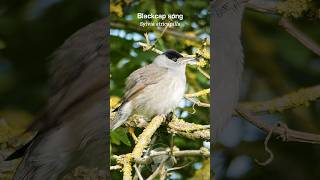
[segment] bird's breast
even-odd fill
[[[183,97],[185,92],[186,84],[186,79],[184,74],[176,74],[169,72],[157,83],[149,86],[145,88],[141,94],[134,99],[134,104],[136,113],[145,115],[149,117],[162,114],[167,114],[176,108]]]

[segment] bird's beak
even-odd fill
[[[198,59],[191,57],[182,57],[178,59],[178,61],[188,64],[192,65],[196,65],[198,63]]]

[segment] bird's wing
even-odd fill
[[[108,85],[107,74],[108,65],[107,58],[107,46],[106,25],[107,19],[103,19],[90,24],[79,30],[66,40],[60,48],[52,55],[52,59],[50,65],[50,97],[49,97],[46,109],[40,115],[32,124],[28,130],[32,130],[43,131],[60,124],[59,116],[69,110],[73,106],[91,94]]]
[[[79,76],[79,75],[84,68],[90,65],[98,54],[98,50],[102,48],[106,42],[106,25],[107,19],[103,19],[90,24],[79,30],[70,36],[50,57],[53,60],[49,63],[50,81],[50,94],[53,95],[57,93],[66,86],[75,81]],[[106,48],[103,49],[106,50]]]
[[[163,77],[163,75],[169,70],[166,68],[160,67],[154,64],[150,64],[146,66],[135,71],[128,76],[126,83],[125,94],[122,101],[125,102],[130,100],[134,97],[138,95],[143,89],[149,85],[154,84],[155,84],[160,81]]]
[[[41,173],[45,170],[50,169],[49,166],[56,169],[60,169],[62,167],[55,167],[63,164],[56,164],[56,161],[49,161],[46,158],[57,157],[38,143],[47,141],[48,134],[52,135],[52,132],[60,132],[58,131],[49,131],[63,124],[68,124],[67,121],[73,121],[77,122],[73,128],[78,130],[79,125],[84,117],[94,120],[98,121],[103,123],[105,119],[100,119],[96,117],[104,118],[105,109],[100,107],[90,111],[90,107],[96,107],[92,105],[100,105],[106,102],[105,107],[107,106],[107,102],[108,76],[108,66],[107,35],[106,31],[107,27],[107,19],[104,18],[89,25],[81,29],[74,34],[54,53],[50,66],[50,95],[47,106],[42,115],[35,120],[26,131],[36,130],[38,134],[31,141],[22,148],[7,158],[8,160],[17,158],[26,154],[16,171],[14,179],[33,179],[36,173]],[[54,144],[64,143],[70,145],[78,142],[68,142],[70,138],[63,139],[57,138],[52,142],[51,138],[50,146]],[[75,134],[70,128],[70,134]],[[62,137],[64,133],[58,136]],[[49,174],[44,173],[42,173],[47,176]],[[47,151],[47,154],[42,154]]]

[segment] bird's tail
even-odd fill
[[[22,148],[24,152],[23,151],[23,155],[24,155],[22,160],[18,166],[16,170],[12,180],[31,180],[35,179],[34,176],[37,167],[34,166],[34,162],[33,164],[29,159],[32,148],[31,146],[34,144],[35,140],[35,139],[38,135],[31,141]],[[22,150],[19,149],[17,152]],[[15,153],[14,154],[10,156],[12,157]]]
[[[128,119],[132,112],[132,105],[130,101],[125,103],[118,108],[115,116],[110,122],[110,128],[112,131],[119,127]]]
[[[25,156],[19,165],[16,171],[15,172],[13,179],[14,180],[32,180],[33,178],[34,171],[36,168],[32,166],[32,164],[31,163],[27,163],[26,157]]]

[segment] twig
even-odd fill
[[[320,135],[316,134],[309,133],[293,130],[283,126],[281,127],[274,127],[273,132],[273,134],[277,136],[282,138],[283,141],[292,142],[298,142],[316,144],[320,144]],[[264,122],[260,120],[259,120],[249,112],[245,110],[237,108],[236,112],[247,121],[265,132],[268,133],[272,130],[273,126]]]
[[[156,42],[157,43],[160,38],[162,38],[162,37],[168,28],[169,27],[169,23],[162,31],[159,37],[158,36],[156,40],[152,46],[153,47],[155,47]],[[149,43],[150,45],[150,42]]]
[[[147,45],[151,45],[149,38],[148,33],[144,33],[144,34],[146,41]]]
[[[146,44],[147,43],[138,42],[138,46],[139,44],[142,48],[143,47],[144,50],[150,50],[158,54],[162,54],[163,52],[155,48],[150,45]]]
[[[199,67],[196,69],[198,69],[200,73],[206,77],[208,79],[210,79],[210,75],[203,70],[203,69]]]
[[[306,47],[319,56],[320,56],[320,45],[316,43],[316,42],[301,31],[295,26],[291,23],[289,19],[282,17],[280,21],[279,20],[279,25],[283,27],[289,34],[295,38]],[[246,7],[250,8],[250,9],[265,13],[269,13],[278,14],[278,8],[279,2],[275,1],[263,0],[250,0],[247,4],[246,2]]]
[[[250,0],[246,3],[246,7],[259,12],[268,13],[273,13],[271,14],[277,13],[277,6],[278,2],[277,1],[263,0]]]
[[[136,165],[137,164],[134,164],[134,168],[139,179],[139,180],[143,180],[143,178],[140,172],[140,171]]]
[[[192,139],[197,139],[210,140],[210,126],[208,125],[202,125],[191,123],[186,122],[180,119],[174,118],[168,125],[168,132],[169,132],[186,137]]]
[[[169,122],[168,127],[177,131],[181,131],[192,132],[202,130],[210,130],[210,125],[202,125],[193,123],[185,122],[184,120],[176,118],[174,118]]]
[[[209,157],[210,155],[210,153],[208,149],[203,147],[199,149],[201,150],[177,150],[173,151],[172,156],[176,157],[191,156],[198,156]],[[138,164],[148,164],[152,163],[152,158],[157,157],[155,156],[159,156],[170,155],[171,153],[169,149],[166,151],[161,151],[153,152],[149,155],[142,158],[135,159]]]
[[[167,173],[168,172],[181,169],[190,165],[192,162],[189,162],[184,165],[183,166],[175,167],[167,169]]]
[[[135,146],[132,153],[127,154],[118,156],[113,154],[112,158],[117,160],[118,163],[123,165],[122,172],[123,170],[123,180],[131,180],[132,178],[131,173],[132,169],[131,162],[134,161],[139,164],[147,164],[152,162],[152,157],[156,156],[165,155],[176,157],[187,156],[198,156],[200,155],[206,157],[210,157],[210,152],[205,148],[200,148],[200,150],[189,150],[179,151],[181,150],[171,152],[170,150],[168,151],[153,152],[148,156],[141,157],[145,149],[149,144],[153,135],[162,123],[164,122],[165,118],[164,116],[156,116],[148,125],[144,130],[138,137],[138,142]],[[175,134],[182,135],[189,138],[194,139],[199,138],[197,139],[201,139],[210,140],[210,125],[199,125],[192,123],[188,123],[181,120],[174,118],[168,125],[168,131]],[[140,175],[136,173],[137,177]],[[117,166],[113,166],[114,169]]]
[[[147,35],[145,33],[146,41],[148,43],[137,42],[137,44],[143,48],[143,51],[147,51],[150,50],[158,54],[162,54],[163,53],[162,51],[155,48],[154,45],[151,45]],[[197,64],[198,68],[202,74],[203,73],[206,77],[209,77],[209,75],[204,72],[200,67],[203,65],[203,60],[202,62],[198,62]],[[183,53],[181,53],[182,56],[187,57],[191,57],[195,58],[197,56],[195,55],[191,55]]]
[[[114,156],[112,157],[117,158],[117,162],[124,165],[123,166],[122,172],[123,170],[123,179],[126,180],[131,180],[132,178],[132,168],[131,164],[132,160],[134,160],[141,157],[143,153],[143,150],[147,147],[151,140],[151,137],[164,121],[166,117],[162,116],[155,116],[141,134],[139,135],[137,144],[135,146],[132,152],[121,156]]]
[[[248,111],[256,113],[279,112],[281,112],[287,109],[294,108],[303,105],[308,105],[310,101],[314,101],[320,98],[320,85],[310,87],[298,90],[298,91],[276,98],[267,101],[259,102],[255,102],[241,103],[238,107],[238,108],[247,110]]]
[[[127,153],[124,157],[122,162],[123,166],[122,170],[123,172],[123,180],[130,180],[132,179],[131,174],[132,169],[131,165],[131,161],[132,157],[130,153],[128,155]]]
[[[265,151],[269,154],[269,158],[263,162],[261,162],[256,159],[255,160],[256,163],[262,166],[265,166],[272,162],[273,158],[274,160],[274,155],[273,153],[268,146],[268,143],[272,135],[273,131],[274,128],[272,128],[270,132],[268,134],[264,142]]]
[[[283,27],[289,34],[295,38],[306,47],[319,56],[320,56],[320,47],[316,42],[301,31],[294,25],[291,23],[289,19],[283,17],[279,22],[279,25]]]
[[[160,180],[166,180],[167,175],[167,171],[165,167],[164,166],[161,170],[159,176],[160,174]]]
[[[199,106],[204,107],[210,107],[210,104],[209,103],[205,103],[201,102],[198,100],[188,97],[185,96],[186,99],[191,102]]]
[[[192,97],[197,97],[209,94],[210,93],[210,89],[205,89],[198,92],[194,93],[185,94],[185,97],[191,98]]]
[[[168,129],[169,131],[178,135],[183,136],[187,138],[194,139],[200,139],[209,140],[210,138],[210,125],[203,125],[192,123],[186,122],[181,119],[174,118],[174,119],[169,122],[168,125]],[[139,122],[140,120],[144,122],[146,120],[138,119],[131,119],[130,118],[130,122],[126,123],[131,125],[129,126],[135,127],[143,123]],[[135,114],[132,116],[140,116],[136,114]],[[115,157],[115,155],[112,156]],[[113,120],[112,118],[111,121]],[[139,137],[138,140],[139,142]]]
[[[112,166],[111,165],[110,170],[118,170],[122,168],[122,166],[118,165],[113,165],[115,166]]]
[[[166,161],[168,158],[168,157],[164,159],[163,159],[159,166],[157,168],[154,172],[154,173],[150,175],[147,179],[148,180],[152,180],[156,178],[162,169],[163,167],[164,169],[164,165]]]
[[[148,148],[144,156],[143,157],[143,158],[147,157],[150,152],[152,148],[152,145],[156,142],[157,138],[157,136],[153,136]],[[139,164],[138,168],[139,172],[142,168],[143,166],[143,164]],[[138,176],[137,178],[137,174],[136,173],[133,179],[133,180],[137,180]],[[137,164],[135,161],[135,166]]]
[[[132,152],[132,156],[134,159],[139,158],[142,156],[143,152],[143,150],[147,147],[151,140],[151,137],[164,121],[166,117],[162,116],[156,116],[156,117],[152,119],[152,120],[144,130],[139,136],[138,138],[138,142],[134,148]]]

